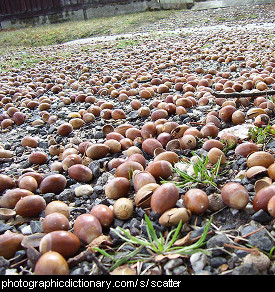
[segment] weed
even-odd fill
[[[205,157],[201,156],[201,157],[192,152],[193,156],[193,162],[183,162],[184,165],[191,167],[191,172],[187,170],[186,171],[177,167],[172,167],[173,171],[177,172],[183,180],[179,181],[169,181],[170,182],[174,183],[177,187],[182,188],[187,187],[185,186],[194,187],[200,184],[210,184],[217,187],[217,185],[214,181],[218,174],[220,170],[222,157],[220,157],[217,163],[213,166],[211,170],[208,169],[207,166],[209,160],[207,156]],[[168,181],[162,180],[161,182],[164,183]]]
[[[249,130],[249,139],[258,144],[267,144],[272,138],[275,134],[275,130],[271,128],[271,125],[267,125],[267,126],[262,128],[255,126],[250,129]]]
[[[93,249],[99,252],[108,258],[115,263],[110,267],[110,271],[114,270],[117,267],[130,261],[132,262],[135,261],[148,260],[148,257],[159,255],[177,254],[184,255],[190,255],[196,252],[200,251],[204,253],[208,253],[208,251],[200,248],[205,244],[205,240],[212,222],[212,216],[206,225],[203,233],[199,240],[192,244],[187,246],[174,246],[174,244],[179,237],[179,235],[182,225],[182,221],[180,221],[176,228],[172,229],[167,235],[166,238],[161,234],[158,235],[151,222],[147,215],[145,215],[146,228],[148,237],[148,240],[144,237],[140,236],[135,236],[131,235],[128,231],[118,226],[118,230],[111,228],[113,232],[127,243],[135,246],[135,250],[131,252],[127,255],[122,257],[117,260],[117,255],[112,255],[108,253],[104,250],[100,248],[94,247]],[[138,256],[142,248],[146,248],[149,253],[150,254]]]
[[[121,48],[122,49],[127,47],[134,46],[139,44],[139,41],[135,40],[128,39],[125,39],[118,41],[116,45],[117,48]]]

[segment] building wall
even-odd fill
[[[130,13],[135,13],[149,10],[172,9],[181,9],[190,8],[194,5],[194,0],[121,0],[117,1],[113,0],[58,0],[58,5],[49,7],[48,12],[44,5],[44,10],[36,10],[26,13],[28,17],[24,17],[24,13],[11,15],[2,17],[1,23],[0,24],[2,29],[26,27],[31,26],[63,22],[67,21],[92,19],[98,17],[103,17],[119,15]],[[8,1],[28,1],[26,0],[5,0]],[[1,10],[0,12],[0,18],[1,16]]]

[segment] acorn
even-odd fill
[[[88,244],[93,240],[98,237],[102,234],[102,227],[99,220],[94,215],[87,213],[85,213],[80,215],[75,219],[74,226],[73,228],[76,235],[84,244]]]
[[[39,251],[43,254],[49,251],[55,251],[59,253],[66,259],[67,259],[74,256],[78,251],[80,249],[81,245],[80,239],[73,233],[69,231],[61,230],[58,230],[47,233],[40,241],[39,248]]]
[[[269,177],[273,180],[275,180],[275,162],[273,163],[269,166],[267,170],[268,174]]]
[[[172,173],[172,164],[169,162],[165,160],[157,160],[159,161],[154,161],[148,164],[148,165],[145,169],[145,171],[147,171],[151,173],[157,181],[158,180],[163,179],[167,179]]]
[[[244,142],[236,146],[235,151],[236,154],[246,157],[251,153],[257,151],[258,151],[258,145],[252,142]]]
[[[124,177],[128,179],[131,179],[133,175],[134,171],[138,170],[143,171],[144,169],[142,165],[139,162],[127,160],[126,161],[118,166],[115,171],[115,176],[118,177]]]
[[[180,139],[179,137],[180,147],[180,148],[184,150],[187,149],[195,149],[197,145],[197,142],[195,136],[190,134],[184,134]]]
[[[77,164],[73,165],[68,168],[68,172],[69,176],[77,181],[82,182],[89,182],[91,181],[93,177],[93,173],[91,169],[86,166],[82,164]]]
[[[14,189],[10,189],[8,190],[1,196],[0,201],[0,207],[13,209],[18,201],[22,198],[26,196],[34,195],[35,194],[30,191],[25,189],[15,188]]]
[[[275,218],[275,195],[273,196],[269,199],[269,200],[267,204],[267,210],[269,214]]]
[[[69,123],[64,123],[60,125],[57,129],[57,133],[62,136],[68,136],[73,130],[73,126]]]
[[[118,218],[122,220],[124,220],[128,219],[132,216],[134,208],[133,202],[130,199],[126,198],[118,198],[113,206],[114,215]]]
[[[30,176],[25,176],[23,177],[22,177],[18,183],[19,188],[26,189],[34,193],[38,187],[38,185],[37,181],[34,177]]]
[[[38,142],[37,138],[33,137],[28,135],[28,136],[23,137],[21,141],[21,145],[24,147],[29,146],[27,147],[36,148],[38,146]]]
[[[159,141],[155,138],[147,138],[147,140],[146,138],[142,144],[142,148],[144,152],[152,156],[154,156],[154,150],[158,148],[163,148],[163,146],[160,141]]]
[[[22,216],[23,217],[33,217],[38,215],[44,210],[46,206],[46,202],[43,197],[42,197],[38,195],[30,195],[22,198],[17,202],[15,206],[15,210],[17,214]]]
[[[247,191],[245,187],[239,183],[231,182],[229,182],[224,185],[221,190],[221,195],[224,203],[229,207],[237,209],[243,209],[245,208],[249,201],[249,196]]]
[[[148,183],[140,188],[135,195],[135,203],[137,207],[146,208],[150,207],[151,197],[153,193],[160,185],[156,183]]]
[[[255,249],[249,253],[243,258],[243,262],[247,264],[253,263],[251,264],[253,264],[257,267],[260,272],[262,272],[268,269],[271,263],[270,259],[268,256],[256,249]]]
[[[268,186],[259,190],[256,194],[253,200],[253,208],[255,211],[259,211],[261,209],[265,211],[267,211],[267,206],[270,199],[274,196],[275,196],[275,185],[272,185]]]
[[[13,189],[11,188],[15,187],[15,183],[14,179],[9,176],[4,174],[0,174],[0,194],[6,190],[7,189]]]
[[[174,207],[176,203],[179,198],[179,192],[177,187],[172,183],[164,183],[156,189],[153,193],[151,197],[151,206],[152,210],[156,212],[157,214],[161,214],[170,209]]]
[[[70,214],[70,210],[68,205],[62,201],[54,200],[47,204],[46,208],[45,209],[45,216],[49,215],[49,214],[57,212],[62,214],[68,218],[69,218]]]
[[[129,192],[131,185],[131,184],[130,180],[125,177],[116,177],[108,181],[105,187],[105,193],[108,198],[113,199],[118,199],[118,198],[127,196]]]
[[[248,167],[257,166],[263,166],[267,168],[272,164],[275,162],[275,159],[273,155],[266,151],[257,151],[247,156],[247,165]]]
[[[48,158],[47,154],[41,151],[36,151],[30,154],[28,159],[31,164],[39,164],[39,165],[43,164],[47,162]]]
[[[159,221],[160,224],[168,227],[171,226],[177,226],[180,222],[180,220],[183,224],[189,221],[191,215],[191,211],[183,207],[181,208],[172,208],[166,211],[160,216]]]
[[[108,228],[112,223],[114,219],[114,213],[112,209],[106,205],[102,204],[97,204],[99,205],[95,205],[91,210],[90,213],[96,217],[99,221],[101,224],[103,228]]]
[[[215,164],[219,161],[220,158],[221,160],[221,164],[224,164],[226,161],[226,157],[223,151],[218,148],[214,147],[210,149],[207,155],[210,163]]]
[[[7,259],[13,258],[15,254],[18,250],[22,249],[21,243],[24,237],[24,235],[7,230],[6,232],[0,235],[0,256],[2,256]]]
[[[94,160],[106,157],[106,156],[110,151],[110,147],[107,145],[103,143],[98,143],[90,146],[86,149],[86,155],[90,158]]]
[[[203,191],[197,188],[194,188],[187,191],[184,196],[184,204],[187,209],[191,211],[192,214],[201,214],[205,212],[208,209],[209,205],[209,200],[207,194]]]
[[[155,155],[154,161],[166,160],[166,161],[170,162],[172,166],[179,161],[179,155],[173,151],[165,151],[161,153],[156,156]]]
[[[45,217],[42,222],[42,227],[44,232],[47,233],[57,230],[69,230],[70,224],[68,219],[66,216],[59,212],[55,212],[51,213],[46,216]]]
[[[47,176],[42,180],[42,181],[39,187],[39,189],[42,194],[49,193],[53,193],[58,194],[62,192],[64,190],[67,183],[67,181],[66,177],[60,174],[52,174]]]
[[[60,253],[53,251],[49,251],[45,253],[40,257],[35,265],[34,271],[34,275],[68,275],[69,273],[69,267],[66,260]]]
[[[137,171],[133,176],[133,185],[136,192],[142,187],[150,183],[156,183],[156,179],[154,177],[150,172],[146,171]]]
[[[69,155],[65,157],[62,161],[62,166],[63,170],[67,171],[72,165],[78,164],[82,164],[83,160],[82,162],[82,157],[81,157],[77,154],[69,154]]]

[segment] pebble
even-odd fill
[[[32,230],[30,225],[28,225],[22,228],[21,229],[21,233],[25,235],[28,235],[32,234]]]
[[[8,224],[4,224],[6,223],[0,221],[0,234],[3,234],[5,231],[13,229],[14,228],[10,225]]]
[[[260,210],[256,212],[253,215],[252,213],[251,219],[252,219],[260,223],[264,224],[270,222],[272,220],[272,216],[270,216],[270,214],[266,212],[265,211],[260,209]]]
[[[227,262],[226,258],[218,256],[214,257],[212,257],[209,259],[209,263],[211,267],[216,268],[217,268],[222,265],[227,263]]]
[[[264,229],[262,229],[258,231],[247,237],[248,243],[249,245],[257,247],[261,250],[268,252],[271,250],[274,245],[274,243],[267,233]],[[244,236],[259,229],[259,227],[250,225],[249,225],[240,229],[241,235]]]
[[[218,234],[213,236],[209,239],[208,240],[206,244],[207,248],[211,249],[212,251],[212,255],[215,256],[220,256],[225,254],[225,252],[224,247],[223,247],[225,243],[230,243],[230,241],[226,235],[224,234]]]
[[[189,275],[189,272],[188,272],[186,267],[182,265],[180,266],[179,266],[173,269],[172,274],[173,275]]]
[[[231,275],[259,275],[260,273],[258,269],[255,264],[251,263],[244,263],[246,264],[242,264],[234,269],[231,273]]]
[[[4,275],[6,274],[6,270],[7,270],[10,264],[11,263],[2,256],[0,256],[0,275]]]
[[[31,220],[30,223],[31,230],[33,234],[36,233],[43,233],[42,221],[41,223],[41,221]]]
[[[88,196],[92,195],[92,194],[94,190],[92,186],[85,184],[87,185],[82,185],[75,188],[74,191],[76,196],[79,197],[84,196]]]
[[[207,256],[205,253],[199,252],[195,252],[197,253],[192,254],[190,258],[190,262],[193,269],[195,273],[195,274],[203,270],[206,265],[208,261]]]
[[[183,260],[180,258],[175,258],[177,259],[172,259],[167,262],[163,267],[165,271],[166,274],[173,272],[174,269],[182,265],[183,264]]]

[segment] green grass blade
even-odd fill
[[[202,246],[205,242],[204,242],[207,235],[209,229],[211,225],[213,218],[213,216],[211,216],[209,220],[204,229],[204,231],[202,235],[199,240],[190,246],[191,247],[192,245],[192,248],[198,248]]]
[[[134,236],[133,236],[124,229],[120,227],[119,226],[119,230],[125,234],[126,236],[126,237],[121,234],[116,230],[112,228],[111,229],[115,234],[125,241],[134,244],[139,244],[145,246],[150,246],[150,243],[147,241]]]
[[[149,218],[145,213],[145,220],[147,225],[146,225],[148,236],[151,242],[152,243],[154,244],[155,243],[159,248],[161,245],[158,239],[157,235]]]
[[[103,255],[113,260],[114,260],[114,257],[109,254],[102,249],[101,248],[93,247],[92,249],[99,252]]]
[[[116,263],[110,268],[110,272],[111,271],[123,264],[127,262],[138,253],[139,253],[142,247],[141,245],[140,247],[133,251],[127,255],[120,259],[116,260]]]
[[[165,247],[165,251],[169,250],[170,248],[174,243],[177,239],[182,226],[182,220],[181,220],[178,225],[176,229],[174,229],[168,233],[166,240],[167,244]],[[170,238],[173,233],[173,236],[171,240],[170,239]]]

